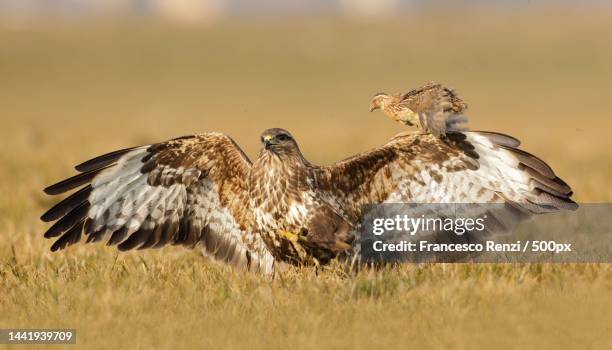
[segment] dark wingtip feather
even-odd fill
[[[89,186],[84,187],[58,203],[42,215],[40,219],[45,222],[49,222],[54,221],[60,218],[72,210],[77,207],[82,203],[86,201],[91,193],[92,189],[91,185],[87,185]]]
[[[549,205],[556,210],[560,209],[574,211],[578,209],[579,205],[570,198],[564,197],[560,197],[545,191],[541,191],[538,196],[538,201],[534,202],[535,204],[542,205]]]
[[[93,232],[87,231],[86,229],[86,234],[88,234],[87,243],[93,243],[101,241],[108,232],[104,227],[103,229]]]
[[[551,167],[545,162],[532,154],[517,148],[520,146],[520,141],[514,137],[500,133],[488,131],[473,131],[485,137],[495,144],[509,151],[513,152],[514,155],[520,162],[529,167],[552,179],[556,177]]]
[[[58,236],[62,233],[67,231],[77,223],[85,219],[87,215],[90,206],[89,202],[84,202],[64,216],[47,230],[44,235],[45,238],[50,238]]]
[[[84,223],[84,220],[82,220],[73,227],[67,232],[64,234],[57,240],[54,243],[50,248],[52,252],[66,248],[68,246],[78,242],[80,239]]]
[[[569,190],[570,195],[574,192],[571,189],[571,188],[565,181],[558,177],[553,178],[555,179],[551,179],[560,185],[561,186],[568,188]]]
[[[521,164],[520,168],[528,173],[532,179],[536,182],[539,193],[540,201],[532,203],[541,207],[549,207],[548,210],[555,211],[561,209],[570,210],[574,211],[580,206],[570,198],[573,194],[571,187],[564,181],[556,176],[552,168],[545,162],[536,156],[517,148],[520,144],[519,140],[508,135],[495,132],[485,131],[473,131],[476,133],[488,138],[491,142],[512,153]]]
[[[109,166],[91,171],[79,174],[57,183],[48,187],[44,189],[44,192],[49,195],[57,195],[71,190],[87,183],[91,182],[99,173],[113,165],[109,165]]]
[[[538,172],[538,171],[524,165],[519,167],[519,169],[523,169],[536,183],[539,188],[546,191],[558,196],[567,197],[571,196],[572,190],[568,185],[561,181],[555,181],[559,177],[551,178],[547,177]]]
[[[520,146],[520,141],[514,137],[504,134],[496,132],[488,131],[472,131],[483,136],[484,136],[488,139],[495,144],[511,148],[516,148]]]
[[[538,172],[544,176],[550,179],[557,178],[552,168],[545,162],[541,159],[534,155],[521,149],[504,146],[505,145],[500,145],[500,147],[512,153],[512,154],[519,162],[525,166],[530,168]]]
[[[94,158],[86,161],[74,167],[78,172],[87,172],[103,168],[107,166],[116,162],[120,158],[124,155],[132,151],[146,146],[140,146],[138,147],[132,147],[119,150],[108,153]]]
[[[160,238],[161,238],[163,226],[161,225],[157,225],[152,231],[149,235],[149,238],[137,249],[140,250],[147,249],[152,247],[159,242]]]
[[[162,247],[169,243],[173,238],[175,234],[179,227],[178,221],[167,220],[163,225],[161,231],[161,236],[156,244],[152,246],[153,249],[157,249]]]
[[[131,235],[124,241],[117,246],[120,251],[125,251],[133,249],[146,242],[152,232],[152,229],[140,229]]]
[[[579,208],[579,204],[570,199],[568,203],[567,201],[566,203],[568,210],[574,211],[578,209]]]
[[[108,246],[114,245],[124,240],[127,235],[127,226],[126,228],[125,226],[118,229],[112,233],[111,237],[107,243]]]

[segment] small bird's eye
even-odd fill
[[[287,141],[291,138],[288,135],[284,134],[279,134],[277,137],[278,140],[281,141]]]

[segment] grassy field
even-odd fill
[[[59,199],[43,196],[42,187],[71,174],[71,166],[92,156],[115,149],[202,131],[221,131],[234,137],[250,156],[256,155],[259,132],[272,126],[291,130],[309,160],[315,163],[329,163],[377,145],[404,129],[367,110],[370,98],[375,92],[404,90],[434,79],[454,87],[469,104],[472,128],[506,132],[522,140],[525,149],[542,157],[573,187],[579,202],[609,202],[612,198],[611,118],[609,105],[612,100],[612,12],[540,11],[531,13],[458,13],[413,15],[382,22],[349,22],[331,18],[310,18],[233,21],[206,28],[181,28],[138,20],[22,24],[0,23],[0,298],[0,328],[30,327],[76,328],[79,347],[91,349],[121,346],[134,349],[163,348],[351,348],[394,347],[474,349],[483,347],[612,349],[612,269],[610,265],[425,265],[348,274],[335,265],[317,275],[311,270],[292,270],[272,281],[257,275],[239,274],[204,260],[197,252],[171,248],[159,251],[122,254],[101,245],[79,245],[51,255],[39,214]]]

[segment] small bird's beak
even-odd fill
[[[372,112],[376,110],[377,108],[378,110],[378,106],[374,105],[371,105],[369,111]]]

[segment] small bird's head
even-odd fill
[[[287,131],[283,129],[279,128],[273,128],[264,131],[261,135],[261,141],[263,150],[271,151],[278,154],[291,153],[298,149],[297,144],[292,135]]]
[[[386,107],[385,106],[390,97],[388,94],[384,93],[378,93],[373,96],[371,102],[369,111],[372,112],[378,109],[382,109]]]

